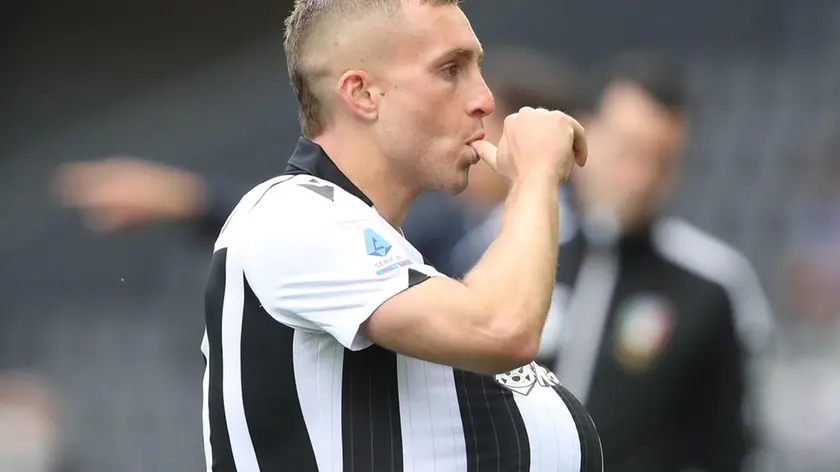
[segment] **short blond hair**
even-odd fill
[[[314,89],[315,73],[307,60],[309,54],[318,53],[308,49],[315,36],[322,36],[328,31],[325,26],[334,26],[337,21],[347,21],[372,12],[398,13],[406,0],[295,0],[293,10],[285,21],[284,48],[291,85],[299,104],[299,117],[302,134],[309,139],[323,133],[325,126],[324,107]],[[458,5],[460,0],[414,0],[421,4],[444,5]]]

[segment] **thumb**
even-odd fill
[[[486,162],[493,170],[498,172],[497,163],[497,148],[492,144],[484,140],[477,141],[474,141],[471,145],[478,155],[480,159]]]

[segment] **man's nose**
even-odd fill
[[[491,114],[495,108],[495,103],[494,96],[485,83],[482,80],[482,84],[476,97],[470,107],[469,114],[474,117],[478,118],[482,118]]]

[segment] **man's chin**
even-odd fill
[[[453,196],[463,193],[467,189],[469,182],[469,168],[464,169],[460,169],[454,179],[448,182],[441,182],[436,191],[443,194]]]
[[[468,188],[469,184],[469,167],[461,172],[460,178],[458,182],[452,187],[450,194],[453,195],[457,195],[462,193]]]

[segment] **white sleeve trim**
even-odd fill
[[[773,322],[772,310],[763,290],[758,276],[746,258],[737,251],[688,223],[678,219],[664,219],[656,226],[654,232],[654,241],[664,257],[676,264],[707,280],[717,283],[725,289],[732,303],[734,321],[738,335],[750,354],[759,354],[767,350],[772,342]]]

